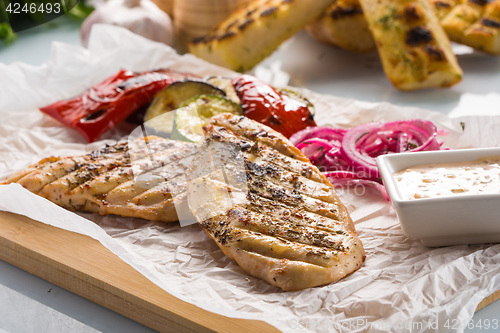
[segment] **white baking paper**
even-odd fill
[[[285,332],[461,332],[471,318],[478,303],[487,296],[500,288],[500,245],[466,245],[430,249],[404,236],[391,205],[369,189],[339,191],[350,212],[366,251],[366,262],[359,270],[338,282],[329,285],[296,292],[284,292],[248,275],[224,255],[197,224],[181,228],[177,223],[156,223],[130,218],[71,213],[15,185],[1,185],[0,190],[0,209],[26,215],[39,221],[94,237],[120,257],[170,294],[207,310],[227,316],[263,320]],[[61,126],[55,121],[40,113],[36,108],[63,98],[73,97],[121,68],[139,71],[171,66],[177,69],[205,75],[211,74],[234,75],[229,71],[205,63],[191,56],[180,56],[167,46],[149,41],[119,28],[98,25],[93,29],[89,49],[54,43],[51,61],[38,68],[22,64],[0,65],[0,107],[2,119],[0,126],[0,178],[48,156],[86,153],[118,138],[125,128],[118,128],[107,135],[107,140],[86,145],[79,133]],[[447,146],[452,148],[486,146],[498,146],[500,142],[500,117],[449,118],[441,114],[413,108],[398,107],[384,103],[367,103],[330,96],[323,96],[304,91],[316,105],[318,125],[348,126],[367,122],[414,118],[423,118],[434,121],[439,127],[451,133],[444,139]]]

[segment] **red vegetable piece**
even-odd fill
[[[157,72],[136,73],[123,69],[100,83],[92,87],[76,98],[56,102],[39,109],[43,112],[67,126],[77,130],[86,138],[88,142],[93,142],[106,132],[128,117],[132,113],[152,101],[155,94],[174,81],[170,76]]]
[[[362,171],[369,178],[377,178],[379,175],[375,159],[363,151],[363,145],[370,144],[369,139],[371,139],[369,134],[374,131],[380,128],[380,123],[369,123],[355,127],[346,132],[342,141],[342,148],[346,156],[354,167]]]
[[[334,148],[327,140],[314,138],[316,139],[309,139],[302,142],[296,146],[305,156],[309,158],[312,163],[316,165],[318,164],[318,160],[327,152],[328,152]]]
[[[327,140],[331,142],[331,144],[336,143],[335,145],[339,147],[342,140],[343,136],[347,130],[345,129],[326,127],[309,127],[297,132],[290,137],[290,141],[295,145],[296,145],[310,138],[318,138]]]
[[[323,127],[306,128],[294,134],[290,139],[319,169],[323,171],[328,180],[336,186],[373,186],[388,200],[388,196],[381,182],[375,158],[380,155],[384,154],[406,152],[416,152],[424,150],[440,150],[441,144],[436,140],[436,135],[446,135],[447,131],[438,131],[431,121],[419,119],[381,123],[371,123],[360,125],[348,130]]]
[[[310,126],[316,126],[311,113],[306,106],[288,102],[271,86],[250,75],[243,75],[233,79],[232,83],[241,102],[245,116],[262,123],[281,133],[288,138],[295,133]]]

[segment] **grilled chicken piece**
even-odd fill
[[[200,224],[228,257],[235,260],[246,272],[286,291],[298,290],[331,283],[357,270],[364,261],[364,249],[346,209],[335,193],[333,187],[319,171],[282,135],[265,126],[244,117],[224,114],[213,117],[206,129],[207,138],[202,153],[197,155],[194,165],[204,165],[203,169],[195,168],[190,170],[192,180],[188,184],[188,205]]]
[[[151,137],[142,138],[116,144],[83,156],[67,157],[51,157],[12,175],[4,183],[19,183],[27,189],[68,209],[143,218],[158,221],[174,221],[178,219],[175,208],[187,204],[197,220],[227,256],[234,260],[247,272],[285,290],[297,290],[331,283],[357,270],[364,261],[364,250],[348,212],[335,193],[334,188],[310,161],[281,134],[250,119],[229,114],[222,114],[212,118],[206,128],[207,140],[201,145]]]
[[[82,156],[70,157],[54,157],[42,160],[38,163],[10,176],[4,183],[18,183],[33,192],[67,209],[81,211],[96,212],[102,215],[112,214],[143,218],[156,221],[178,221],[172,194],[185,191],[185,171],[191,162],[192,156],[196,151],[196,145],[154,137],[146,137],[129,142],[122,142]],[[181,189],[172,189],[177,179]]]
[[[333,0],[254,0],[248,5],[232,14],[213,31],[201,38],[196,39],[188,45],[190,53],[215,64],[227,67],[233,70],[243,72],[249,70],[273,52],[286,40],[292,36],[310,22],[318,17],[332,4]]]

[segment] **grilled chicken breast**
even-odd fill
[[[226,255],[237,262],[246,272],[286,291],[298,290],[330,283],[339,279],[358,269],[364,260],[364,249],[346,209],[335,193],[333,187],[319,171],[282,135],[250,119],[227,114],[213,117],[206,129],[207,135],[203,154],[197,155],[194,165],[204,165],[203,169],[194,167],[189,173],[193,178],[188,184],[188,205],[200,224]]]
[[[200,145],[153,137],[146,137],[119,143],[82,156],[68,157],[51,157],[12,175],[4,183],[18,183],[33,192],[67,209],[143,218],[155,221],[177,221],[176,207],[187,204],[199,223],[227,256],[237,262],[246,272],[286,291],[302,289],[331,283],[357,270],[364,260],[364,250],[348,212],[335,193],[333,187],[314,165],[281,134],[248,118],[227,114],[222,114],[212,118],[205,130],[207,139]]]
[[[147,137],[128,142],[122,142],[82,156],[68,157],[51,157],[10,176],[4,183],[18,183],[33,192],[69,210],[95,212],[102,215],[113,214],[147,219],[155,221],[178,221],[171,190],[181,194],[185,189],[185,171],[191,162],[192,156],[196,151],[196,146],[193,144],[153,137]],[[177,178],[182,189],[171,189]]]

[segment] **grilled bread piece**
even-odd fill
[[[398,89],[411,90],[436,87],[445,87],[453,85],[460,81],[462,77],[462,72],[452,51],[450,43],[437,18],[428,0],[420,0],[416,1],[404,0],[393,1],[385,0],[376,1],[368,0],[360,0],[363,9],[378,49],[386,75]]]
[[[462,0],[430,0],[431,4],[432,4],[434,9],[437,16],[440,21]]]
[[[471,0],[461,0],[454,6],[448,9],[444,10],[440,13],[442,26],[452,41],[467,45],[479,50],[493,54],[500,54],[500,0],[487,1]],[[433,0],[435,5],[441,2]]]
[[[197,155],[194,165],[203,165],[205,173],[195,172],[194,180],[188,183],[188,205],[200,224],[228,257],[236,261],[246,272],[286,291],[298,290],[331,283],[357,270],[364,260],[364,251],[345,206],[341,203],[332,186],[319,171],[282,135],[265,126],[246,118],[227,114],[214,116],[206,129],[207,135],[205,153]]]
[[[307,25],[306,28],[307,33],[318,40],[325,43],[335,45],[343,49],[355,52],[370,52],[376,48],[374,41],[361,7],[359,0],[336,0],[319,19]]]
[[[191,53],[210,62],[241,72],[247,71],[272,53],[283,42],[292,36],[307,24],[318,17],[332,4],[333,0],[317,0],[313,1],[303,0],[255,0],[245,7],[237,11],[219,25],[216,29],[205,36],[197,39],[190,43],[188,47]]]
[[[500,54],[500,0],[430,0],[436,14],[443,28],[451,41],[467,45],[481,51],[493,54]],[[338,46],[344,49],[357,52],[371,51],[370,47],[375,45],[371,31],[365,28],[367,23],[358,0],[337,0],[320,19],[308,25],[306,29],[309,34],[320,41]]]
[[[69,210],[95,212],[102,215],[113,214],[166,222],[177,221],[177,217],[172,192],[181,193],[185,190],[185,172],[197,147],[193,144],[153,137],[148,137],[129,142],[122,142],[82,156],[68,157],[56,157],[45,159],[38,163],[7,178],[4,183],[18,183],[33,192]],[[173,189],[176,178],[184,189]]]

